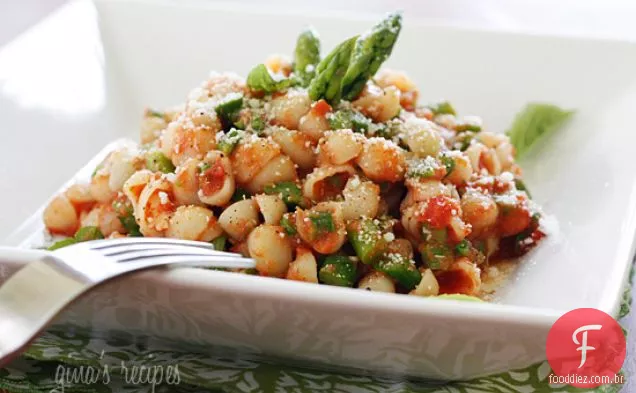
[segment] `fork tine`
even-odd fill
[[[220,260],[229,260],[240,259],[243,257],[239,254],[225,253],[219,254],[212,252],[207,252],[204,250],[199,250],[191,248],[178,248],[172,247],[172,248],[144,250],[130,252],[113,258],[120,262],[125,262],[143,259],[165,256],[181,256],[179,255],[188,256],[214,257]]]
[[[221,259],[217,256],[165,256],[139,261],[132,261],[124,264],[134,270],[139,270],[145,268],[172,265],[172,266],[187,267],[189,266],[196,267],[229,268],[229,269],[242,268],[254,268],[256,265],[254,260],[252,259],[240,257],[241,258],[232,258],[232,260],[227,260]]]
[[[138,237],[130,238],[108,239],[98,240],[82,243],[94,250],[101,250],[124,245],[141,244],[173,245],[203,248],[207,248],[208,249],[214,246],[210,243],[195,241],[166,238],[149,238]]]
[[[127,254],[132,252],[150,250],[163,250],[167,249],[178,250],[192,250],[198,252],[206,252],[209,256],[210,254],[219,255],[225,255],[230,254],[227,252],[214,250],[214,248],[185,246],[181,245],[158,244],[148,243],[143,243],[141,244],[124,244],[103,249],[97,250],[104,255],[107,256],[116,258],[117,256]]]

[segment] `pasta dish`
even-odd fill
[[[275,55],[253,68],[246,78],[230,73],[214,73],[188,94],[184,105],[170,110],[145,110],[139,148],[115,150],[97,167],[89,183],[74,185],[52,200],[43,214],[46,227],[51,233],[69,237],[53,245],[53,249],[79,241],[128,236],[168,237],[212,242],[216,249],[237,252],[255,259],[257,267],[244,273],[340,286],[424,296],[447,294],[480,295],[482,268],[498,259],[522,256],[545,235],[539,228],[540,212],[521,181],[522,171],[515,161],[515,149],[508,136],[486,130],[478,116],[459,116],[450,102],[418,103],[418,89],[405,73],[380,67],[391,53],[401,28],[401,14],[391,14],[366,33],[347,39],[322,57],[318,34],[311,28],[299,34],[293,58]]]

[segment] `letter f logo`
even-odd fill
[[[588,350],[595,350],[596,348],[587,345],[588,331],[591,330],[600,330],[602,327],[602,325],[585,325],[575,330],[572,336],[573,343],[582,345],[575,350],[581,351],[581,362],[578,368],[580,368],[585,364],[586,360],[586,355]],[[578,333],[582,333],[582,339],[580,343],[577,337]]]

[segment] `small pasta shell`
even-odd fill
[[[199,183],[200,161],[192,158],[186,161],[176,168],[173,184],[173,190],[176,202],[180,205],[199,205],[202,203],[198,197]]]
[[[421,180],[417,180],[413,181],[409,179],[406,183],[408,188],[408,192],[401,205],[401,210],[416,203],[425,202],[434,197],[439,196],[445,196],[452,197],[452,186],[447,185],[438,180],[433,179]]]
[[[446,176],[446,180],[456,185],[461,185],[465,183],[469,180],[471,176],[473,171],[470,160],[462,154],[455,154],[449,157],[453,160],[453,167],[451,172]]]
[[[144,144],[150,143],[156,140],[160,135],[162,130],[166,128],[168,124],[164,118],[150,115],[148,115],[143,118],[142,123],[140,129],[140,135],[141,143]]]
[[[308,113],[301,118],[298,126],[298,130],[309,137],[316,142],[323,136],[324,132],[330,129],[330,124],[325,115],[311,109]]]
[[[372,291],[380,292],[395,293],[395,285],[392,279],[385,274],[381,272],[377,271],[372,271],[361,278],[358,284],[358,288],[367,290]]]
[[[312,283],[318,283],[317,270],[317,262],[311,250],[303,247],[298,247],[296,250],[296,258],[289,266],[286,276],[287,279]]]
[[[388,86],[383,89],[376,85],[368,83],[358,98],[352,102],[353,106],[358,109],[367,116],[371,117],[375,122],[385,122],[393,118],[399,114],[401,108],[400,103],[400,92],[395,86]]]
[[[312,210],[307,211],[300,209],[296,209],[296,226],[300,237],[316,251],[322,254],[330,254],[335,252],[340,249],[346,240],[346,232],[344,220],[342,212],[342,204],[338,202],[322,202],[313,207]],[[332,219],[335,231],[316,234],[313,224],[310,218],[313,212],[327,212],[331,214]]]
[[[76,211],[73,205],[65,195],[59,195],[50,201],[44,211],[43,217],[46,228],[53,234],[59,234],[67,236],[73,236],[79,227],[79,219]]]
[[[232,238],[239,241],[245,239],[248,235],[258,224],[258,208],[256,202],[252,199],[247,199],[236,202],[225,209],[219,217],[219,223],[224,231]]]
[[[68,188],[65,192],[65,194],[68,199],[73,205],[77,211],[85,210],[89,208],[96,202],[91,193],[89,184],[75,184]]]
[[[445,271],[438,271],[436,276],[439,286],[439,294],[463,294],[473,296],[479,294],[481,284],[480,269],[467,258],[463,257],[458,259]]]
[[[363,217],[374,218],[378,213],[380,201],[380,187],[375,183],[368,181],[362,181],[356,176],[349,179],[343,191],[344,198],[343,209],[343,216],[345,220],[357,219]]]
[[[378,182],[395,182],[403,180],[406,166],[404,151],[392,142],[383,138],[369,138],[366,142],[361,153],[357,159],[357,163],[367,177],[372,180]]]
[[[499,134],[487,131],[480,131],[476,136],[479,141],[489,148],[494,148],[508,139],[504,134]]]
[[[437,296],[439,293],[439,285],[437,279],[431,270],[432,269],[424,269],[422,272],[422,278],[419,284],[408,294],[419,296]]]
[[[320,201],[328,197],[332,197],[340,194],[344,188],[348,179],[355,174],[355,169],[350,165],[343,165],[339,166],[326,166],[317,168],[305,178],[305,182],[303,186],[303,195],[313,201]]]
[[[101,232],[105,237],[109,236],[114,233],[125,233],[125,229],[119,219],[117,212],[113,209],[112,204],[108,203],[108,204],[101,205],[97,208],[98,210],[98,225]]]
[[[488,196],[473,190],[468,190],[462,197],[461,201],[462,219],[467,223],[471,225],[473,234],[477,235],[483,231],[487,230],[496,224],[498,213],[498,209],[496,203]]]
[[[281,277],[285,275],[292,260],[292,248],[290,243],[281,227],[270,225],[260,225],[253,230],[249,235],[247,242],[250,255],[256,262],[256,268],[262,276]]]
[[[281,154],[281,147],[271,139],[265,138],[252,137],[244,139],[233,151],[230,158],[236,182],[240,184],[248,184],[258,173],[262,171],[266,164]]]
[[[310,170],[315,166],[316,160],[316,155],[313,148],[314,143],[310,137],[303,133],[298,131],[280,128],[276,128],[272,133],[272,137],[280,146],[283,152],[296,164],[303,170]]]
[[[278,225],[283,215],[283,214],[287,212],[287,208],[285,204],[281,198],[277,195],[273,195],[259,194],[254,197],[257,204],[266,224],[274,225]]]
[[[198,197],[203,203],[214,206],[225,206],[231,199],[235,190],[235,182],[230,161],[222,152],[214,150],[209,152],[203,162],[210,167],[202,171],[198,175],[198,182],[199,186]]]
[[[320,146],[321,151],[325,153],[332,164],[339,165],[345,164],[359,156],[362,150],[362,139],[360,134],[356,134],[351,130],[338,130],[325,133],[324,141]]]
[[[437,156],[444,146],[444,140],[441,134],[437,131],[437,127],[434,123],[421,119],[411,119],[407,122],[406,141],[409,149],[419,157]]]
[[[289,157],[285,155],[281,155],[268,162],[262,169],[245,187],[248,191],[254,194],[264,191],[265,186],[287,181],[294,181],[297,179],[297,175],[295,165]]]
[[[143,190],[151,180],[153,176],[152,172],[144,169],[133,174],[125,183],[123,187],[123,191],[130,201],[132,202],[133,206],[137,205],[140,197]]]
[[[167,237],[188,240],[195,240],[209,242],[222,234],[223,232],[212,211],[206,208],[199,206],[179,206],[170,219],[170,224],[166,234]]]
[[[173,201],[174,197],[172,193],[172,184],[165,179],[159,176],[154,176],[140,194],[138,202],[134,207],[135,216],[140,227],[141,233],[145,236],[155,236],[162,237],[169,226],[169,221],[176,207]]]
[[[271,104],[271,113],[273,118],[272,120],[274,124],[283,126],[289,129],[296,130],[298,128],[301,118],[308,113],[311,107],[311,100],[305,90],[291,89],[285,94],[272,99]]]

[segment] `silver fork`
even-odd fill
[[[98,285],[126,274],[161,266],[189,266],[227,268],[252,268],[256,265],[253,260],[228,252],[215,251],[210,243],[160,238],[123,238],[83,242],[50,252],[0,247],[0,259],[8,259],[17,262],[26,261],[27,265],[18,271],[0,287],[0,368],[16,356],[42,332],[58,314],[71,304],[81,295]]]

